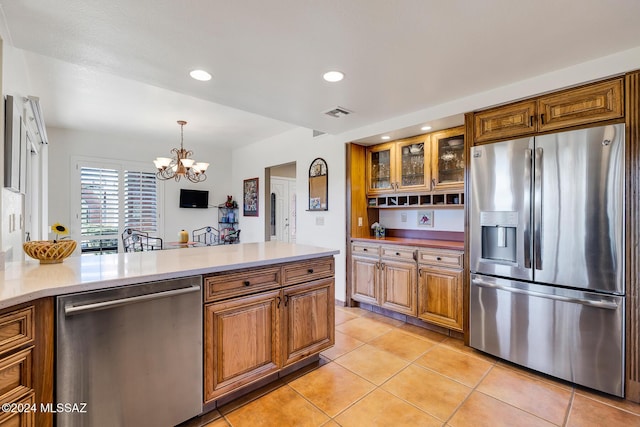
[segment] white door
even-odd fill
[[[295,180],[288,178],[271,177],[271,240],[275,240],[285,242],[295,242]]]

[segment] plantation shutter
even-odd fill
[[[126,170],[126,166],[115,164],[111,166],[87,162],[87,164],[79,164],[80,178],[80,245],[82,253],[116,253],[122,233],[126,227],[148,232],[151,236],[160,232],[157,184],[155,174],[151,172],[143,172],[135,170]]]
[[[157,207],[158,203],[156,179],[155,173],[148,172],[128,171],[124,171],[124,210],[123,214],[124,222],[124,228],[133,228],[153,234],[158,231],[158,214]]]
[[[119,223],[119,175],[118,170],[114,169],[87,167],[82,167],[80,172],[81,188],[81,210],[80,214],[81,230],[81,244],[82,252],[106,252],[117,251]]]

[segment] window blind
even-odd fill
[[[157,197],[156,177],[154,173],[147,172],[129,171],[125,170],[124,175],[124,210],[123,214],[124,222],[124,228],[134,228],[152,234],[158,232]]]
[[[158,216],[158,197],[155,173],[87,166],[80,166],[80,191],[81,203],[80,212],[81,252],[86,253],[117,253],[119,239],[123,230],[129,227],[154,234],[159,231]]]

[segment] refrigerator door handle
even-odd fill
[[[523,210],[526,216],[523,226],[524,261],[524,268],[531,269],[531,180],[532,158],[532,149],[526,149],[525,152],[524,175],[524,201]]]
[[[537,270],[543,270],[542,259],[542,226],[541,222],[543,206],[542,199],[542,186],[543,166],[542,162],[543,152],[543,148],[536,148],[535,152],[534,171],[534,244],[535,266]]]
[[[549,294],[506,286],[494,283],[488,282],[478,278],[472,279],[472,283],[480,287],[495,289],[501,290],[517,294],[521,294],[538,297],[564,302],[573,303],[599,308],[611,310],[616,310],[619,305],[613,302],[592,300],[580,298],[569,297],[561,295]]]

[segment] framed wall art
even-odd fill
[[[243,216],[259,216],[258,210],[259,202],[258,196],[259,186],[259,180],[256,176],[256,178],[247,179],[243,181]]]
[[[434,217],[434,211],[432,210],[428,210],[424,211],[418,211],[418,226],[425,227],[433,227]]]

